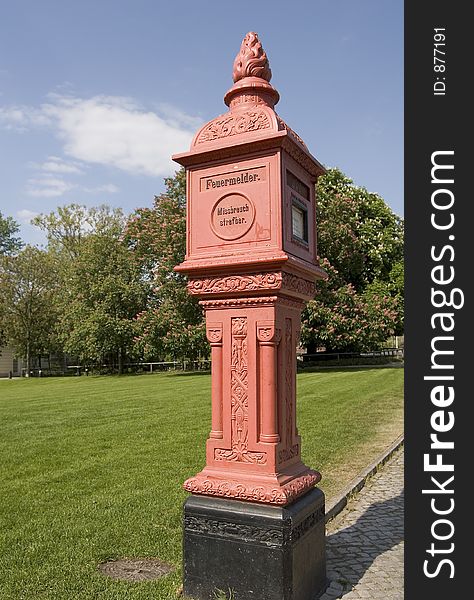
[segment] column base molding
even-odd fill
[[[235,499],[245,501],[256,502],[280,506],[290,505],[296,499],[311,490],[321,479],[321,473],[300,465],[304,468],[295,474],[262,475],[245,473],[240,478],[238,473],[234,472],[232,474],[220,471],[207,467],[197,475],[185,481],[183,485],[184,489],[193,494]]]

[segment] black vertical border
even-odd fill
[[[433,0],[405,1],[405,188],[406,256],[405,414],[406,454],[405,477],[406,490],[405,523],[405,600],[450,600],[471,593],[470,572],[471,553],[468,542],[472,528],[472,508],[471,491],[474,481],[474,470],[472,466],[474,435],[474,420],[470,420],[470,407],[474,405],[473,393],[468,379],[470,371],[474,373],[474,322],[470,314],[469,275],[474,269],[472,265],[473,251],[470,242],[474,235],[471,231],[474,201],[473,192],[468,186],[468,172],[474,170],[470,160],[471,151],[468,142],[471,135],[473,119],[469,105],[474,104],[474,99],[468,89],[472,76],[469,72],[469,64],[474,54],[472,47],[474,36],[467,12],[470,7],[464,3]],[[430,452],[431,416],[436,409],[430,401],[430,392],[435,383],[422,379],[431,372],[431,339],[436,335],[431,325],[431,315],[437,311],[431,304],[431,270],[434,264],[430,256],[432,245],[439,249],[451,242],[456,253],[453,262],[443,261],[455,268],[455,280],[452,286],[463,289],[465,297],[464,307],[453,311],[455,320],[454,343],[455,356],[444,362],[454,362],[454,377],[455,399],[451,409],[455,414],[455,426],[443,439],[454,439],[455,449],[444,452],[444,462],[454,462],[454,512],[449,516],[455,527],[454,537],[445,543],[432,538],[431,527],[435,520],[442,517],[434,514],[430,505],[431,497],[421,491],[435,487],[429,479],[437,473],[426,473],[423,468],[423,454]],[[434,189],[431,179],[431,156],[434,151],[454,150],[454,184],[455,202],[453,209],[455,224],[450,232],[436,231],[431,224],[431,195]],[[446,73],[434,73],[434,28],[446,28]],[[452,559],[454,566],[454,578],[450,578],[451,569],[444,565],[436,577],[428,578],[423,572],[424,560],[429,559],[431,572],[443,558]],[[445,76],[446,96],[434,96],[433,87],[436,76]],[[452,553],[429,555],[426,551],[434,543],[436,548],[447,549],[452,541],[455,547]],[[439,473],[439,480],[445,480],[447,474]],[[447,240],[449,234],[454,234],[455,240]]]

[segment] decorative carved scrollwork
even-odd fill
[[[325,515],[325,507],[323,503],[316,511],[312,513],[294,528],[291,532],[291,542],[294,543],[303,536],[322,520],[324,519]]]
[[[279,289],[282,284],[282,274],[279,272],[269,272],[265,273],[259,273],[247,275],[238,275],[223,277],[200,279],[191,279],[188,283],[188,289],[189,293],[197,295],[236,292],[243,292],[267,289]]]
[[[272,546],[280,546],[289,541],[289,532],[283,529],[276,529],[264,528],[261,526],[254,526],[245,524],[228,522],[202,517],[196,517],[188,515],[184,520],[184,527],[187,532],[192,532],[221,537],[245,540],[250,540]]]
[[[217,461],[231,461],[244,462],[256,464],[266,464],[267,460],[266,452],[253,452],[248,450],[244,444],[238,442],[234,444],[232,449],[216,448],[214,452],[214,459]]]
[[[187,480],[184,484],[184,489],[192,493],[197,494],[231,498],[249,501],[259,502],[279,505],[283,506],[289,504],[299,496],[310,489],[320,481],[321,475],[314,471],[309,471],[308,474],[303,475],[280,487],[276,487],[270,484],[262,484],[254,486],[245,485],[237,481],[225,481],[197,476]]]
[[[316,284],[313,282],[289,273],[283,271],[282,280],[282,288],[290,291],[294,291],[309,297],[313,297],[316,292]]]
[[[289,448],[285,448],[279,451],[279,463],[282,463],[292,459],[295,457],[299,456],[299,446],[300,445],[296,444]]]
[[[290,139],[285,139],[282,144],[283,148],[287,151],[290,156],[306,170],[314,176],[318,176],[322,175],[325,171],[323,167],[319,165],[310,156],[310,155],[298,146]]]
[[[268,115],[264,110],[258,109],[252,110],[237,114],[229,113],[212,121],[202,129],[197,138],[195,143],[198,144],[245,133],[270,128],[271,124]]]
[[[267,458],[266,453],[250,451],[248,447],[248,362],[247,317],[236,317],[231,319],[231,331],[232,335],[231,348],[231,448],[216,448],[214,452],[214,460],[259,464],[266,464]]]

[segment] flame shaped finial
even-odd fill
[[[255,32],[249,32],[243,40],[240,50],[235,59],[233,67],[233,79],[234,83],[246,77],[259,77],[269,82],[272,75],[267,56]]]

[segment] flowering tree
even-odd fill
[[[155,197],[153,208],[138,209],[129,217],[125,237],[142,271],[142,276],[148,285],[148,297],[147,308],[138,315],[136,345],[139,352],[147,359],[166,358],[184,358],[195,359],[208,353],[208,347],[205,336],[205,329],[201,310],[195,298],[186,293],[186,277],[173,271],[174,267],[184,260],[186,248],[186,183],[185,172],[182,168],[174,177],[165,179],[166,193]]]
[[[359,351],[375,349],[390,336],[403,330],[403,221],[389,209],[381,197],[357,186],[338,169],[330,169],[318,182],[317,209],[318,249],[321,259],[321,264],[328,274],[328,280],[319,284],[316,298],[309,302],[303,314],[302,331],[302,341],[310,353],[321,347],[329,351]]]

